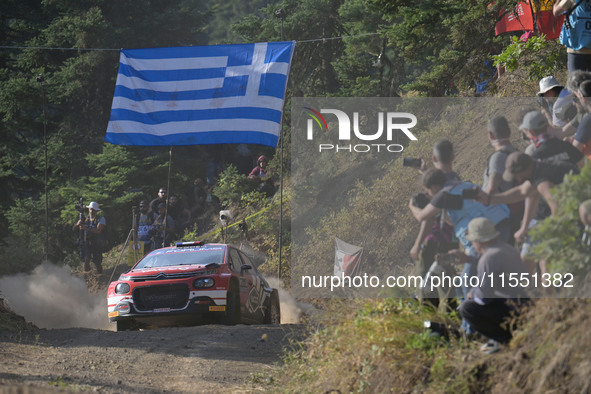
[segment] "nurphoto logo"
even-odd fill
[[[318,145],[319,152],[326,151],[340,151],[364,153],[374,150],[398,153],[404,149],[403,145],[392,142],[396,133],[402,132],[409,140],[416,141],[417,139],[409,130],[417,124],[417,117],[411,113],[401,112],[377,112],[377,131],[371,130],[367,127],[362,131],[360,124],[367,126],[367,117],[356,112],[352,112],[352,118],[344,111],[337,109],[322,109],[318,111],[308,107],[302,107],[310,117],[307,121],[307,140],[314,140],[314,129],[324,132],[329,132],[328,123],[323,114],[327,114],[336,117],[338,128],[338,136],[339,144],[322,143]],[[352,134],[356,139],[373,143],[351,144]]]

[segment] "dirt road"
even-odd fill
[[[257,390],[256,377],[278,364],[284,348],[289,345],[291,339],[302,339],[304,332],[303,325],[245,326],[204,325],[193,327],[167,328],[141,331],[117,332],[88,329],[61,329],[14,332],[0,332],[0,393],[37,393],[71,391],[93,391],[103,393],[162,393],[228,392]]]

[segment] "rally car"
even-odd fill
[[[168,325],[178,321],[185,321],[194,318],[215,317],[227,324],[250,323],[280,324],[280,303],[277,289],[271,288],[265,279],[259,274],[249,258],[239,248],[226,244],[207,244],[197,241],[179,243],[175,246],[154,250],[148,254],[117,280],[109,285],[107,296],[108,300],[108,314],[110,321],[116,323],[117,331],[137,329],[145,325],[151,326]]]

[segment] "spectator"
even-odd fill
[[[531,111],[525,114],[522,123],[519,127],[530,140],[533,144],[533,151],[531,151],[531,157],[545,161],[566,161],[577,165],[581,168],[584,163],[583,158],[583,154],[576,149],[570,143],[558,139],[554,137],[548,128],[549,126],[546,117],[539,111]]]
[[[87,207],[89,210],[89,215],[84,220],[80,220],[74,225],[73,230],[77,229],[81,232],[80,247],[80,251],[81,257],[84,261],[84,272],[90,271],[90,261],[92,261],[96,267],[97,273],[100,274],[103,272],[102,265],[102,255],[104,246],[102,233],[106,225],[106,220],[103,216],[99,214],[101,210],[97,202],[91,202]]]
[[[257,159],[257,166],[251,170],[250,174],[249,172],[248,178],[257,182],[259,182],[268,175],[268,160],[266,156],[262,155]]]
[[[443,210],[448,214],[453,225],[456,236],[460,241],[469,256],[476,256],[476,252],[471,243],[466,237],[466,230],[471,219],[478,217],[486,217],[490,219],[501,233],[501,240],[506,241],[510,237],[509,210],[505,205],[486,206],[474,200],[462,198],[463,190],[472,189],[476,186],[470,182],[459,182],[445,187],[446,177],[443,171],[436,169],[430,169],[423,176],[423,185],[427,194],[432,198],[429,204],[423,209],[414,206],[411,199],[409,206],[415,218],[420,221],[435,217]],[[464,267],[464,273],[470,276],[474,275],[474,267],[468,263]],[[464,289],[465,296],[468,289]]]
[[[565,175],[571,172],[578,173],[578,168],[569,162],[544,162],[540,160],[536,160],[524,153],[514,152],[509,155],[506,161],[503,179],[508,182],[513,181],[516,186],[502,193],[488,194],[483,191],[479,192],[478,200],[487,204],[509,204],[523,200],[528,197],[532,197],[532,210],[526,210],[522,224],[523,232],[515,235],[518,241],[523,242],[527,234],[527,229],[549,216],[556,213],[558,206],[551,195],[550,190],[562,182]],[[531,243],[526,243],[521,255],[526,256]],[[535,268],[530,262],[525,262],[529,271],[534,272]],[[529,211],[533,212],[533,218],[531,215]],[[529,226],[524,225],[529,222]]]
[[[261,155],[257,161],[257,166],[254,168],[252,170],[248,176],[249,179],[257,183],[256,191],[262,193],[268,197],[272,196],[275,190],[272,178],[270,176],[268,169],[268,160],[265,155]]]
[[[496,230],[493,222],[485,217],[473,218],[469,223],[466,238],[472,242],[474,248],[480,256],[477,263],[477,276],[483,279],[477,287],[472,288],[467,298],[460,306],[460,316],[469,323],[471,328],[492,340],[480,349],[490,354],[499,349],[499,342],[507,342],[511,337],[511,333],[505,322],[513,314],[519,313],[519,307],[526,299],[525,289],[518,287],[502,286],[498,280],[502,276],[507,278],[514,273],[519,275],[526,272],[518,252],[512,247],[499,239],[500,233]],[[466,260],[475,259],[464,255]]]
[[[157,249],[170,244],[174,238],[176,233],[174,220],[171,216],[166,213],[166,204],[161,202],[158,206],[158,215],[153,222],[151,231],[153,236],[153,249]]]
[[[442,170],[445,174],[448,182],[461,182],[461,179],[457,173],[453,171],[453,161],[455,158],[455,154],[452,143],[447,139],[440,139],[434,144],[432,158],[432,162],[435,168]],[[421,168],[420,166],[419,171],[422,175],[427,169],[425,160],[421,159]]]
[[[581,222],[586,226],[591,226],[591,199],[590,199],[583,201],[579,206],[579,213]]]
[[[505,163],[509,154],[518,151],[511,143],[510,139],[511,131],[508,123],[505,117],[501,116],[495,116],[488,121],[488,137],[491,144],[496,151],[489,156],[483,180],[483,190],[487,193],[496,193],[506,191],[513,187],[513,182],[505,182],[502,178],[505,168]],[[524,207],[523,201],[509,205],[511,233],[515,233],[519,228],[523,217]],[[510,237],[508,241],[510,244],[514,244],[514,238]]]
[[[579,216],[581,221],[584,226],[583,234],[582,237],[581,242],[583,246],[589,248],[591,245],[591,199],[582,202],[579,206]]]
[[[419,232],[410,251],[410,255],[416,262],[416,271],[418,275],[424,276],[426,272],[434,260],[437,253],[444,253],[457,247],[458,243],[452,240],[453,236],[453,227],[439,215],[427,220],[420,221]],[[435,168],[444,172],[446,179],[444,187],[456,183],[461,182],[459,175],[453,171],[453,161],[455,157],[453,146],[449,140],[445,139],[441,139],[434,144],[432,158],[432,162]],[[413,196],[413,206],[423,209],[428,203],[431,198],[423,192]],[[421,158],[421,166],[418,171],[423,174],[426,169],[426,162]]]
[[[587,3],[580,0],[560,0],[554,4],[553,9],[554,16],[565,15],[565,17],[560,36],[560,41],[567,49],[567,66],[569,74],[577,70],[582,70],[586,71],[591,70],[591,36],[588,32],[586,25],[591,17],[591,8],[590,10]]]
[[[560,136],[566,136],[569,132],[572,136],[578,124],[577,111],[574,102],[575,96],[552,76],[548,76],[540,80],[539,84],[540,88],[539,92],[537,93],[542,113],[545,115],[549,123],[555,127],[561,129]]]
[[[179,237],[183,235],[185,230],[188,226],[190,221],[191,215],[190,211],[186,208],[182,200],[175,194],[170,194],[169,201],[168,210],[168,214],[174,219],[175,225],[176,230]]]
[[[534,159],[538,159],[544,162],[558,162],[563,161],[582,166],[584,162],[584,155],[566,141],[560,140],[554,137],[548,129],[548,123],[545,117],[538,111],[530,111],[524,115],[520,128],[532,143],[529,153]],[[527,267],[534,267],[536,263],[533,261],[528,261],[528,252],[532,245],[527,235],[529,230],[537,221],[534,217],[541,217],[541,214],[536,214],[537,202],[533,200],[538,196],[535,194],[526,198],[523,219],[520,227],[515,233],[515,239],[519,242],[524,242],[522,249],[522,257]],[[545,204],[542,204],[542,209],[545,209]],[[543,260],[540,266],[545,266]]]
[[[583,153],[587,158],[591,159],[591,114],[588,112],[591,112],[591,78],[590,80],[586,80],[579,85],[579,89],[575,93],[581,103],[588,113],[583,117],[574,137],[572,142],[573,146]]]
[[[142,200],[139,205],[139,210],[140,212],[137,218],[137,222],[138,240],[144,244],[144,254],[147,254],[151,248],[151,244],[150,231],[156,217],[156,214],[148,211],[148,203],[146,200]]]
[[[167,201],[167,189],[163,187],[159,188],[158,196],[150,202],[150,207],[149,211],[155,214],[158,214],[158,206],[163,203],[166,205]]]

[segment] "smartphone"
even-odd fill
[[[401,164],[405,167],[413,167],[417,168],[421,167],[421,159],[415,158],[403,158],[403,163]]]
[[[462,192],[462,198],[465,199],[475,199],[478,195],[478,189],[471,188],[473,189],[463,189]]]

